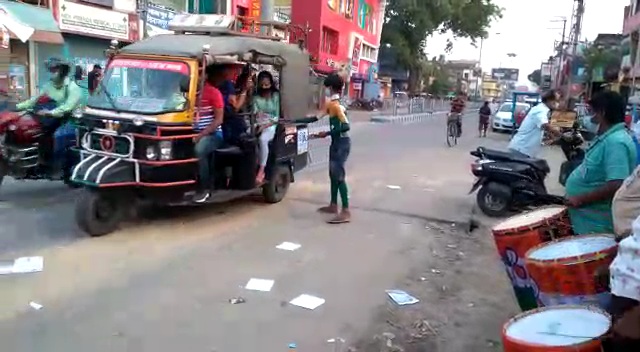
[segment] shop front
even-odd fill
[[[64,44],[60,45],[40,44],[36,46],[36,55],[39,62],[38,66],[39,72],[46,73],[38,75],[37,81],[41,86],[49,79],[44,66],[47,60],[52,57],[62,57],[83,68],[84,78],[96,63],[104,67],[105,61],[104,51],[109,47],[111,40],[115,39],[122,43],[130,43],[140,39],[138,15],[134,13],[110,10],[64,0],[52,0],[52,5],[54,16],[58,22],[60,30],[63,32]],[[135,8],[135,6],[120,6],[117,8]]]
[[[44,8],[17,2],[1,2],[0,7],[0,28],[2,36],[2,43],[0,47],[0,89],[10,95],[10,101],[15,102],[23,100],[35,93],[36,71],[36,57],[34,53],[36,46],[42,43],[55,43],[59,44],[63,42],[63,38],[50,11]]]

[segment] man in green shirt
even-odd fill
[[[62,172],[65,161],[64,158],[69,140],[75,136],[75,129],[69,120],[73,111],[81,105],[82,97],[82,91],[74,81],[69,78],[71,66],[62,60],[53,58],[48,61],[46,66],[52,76],[50,80],[42,89],[41,94],[21,103],[17,104],[16,109],[20,111],[25,110],[35,110],[36,114],[45,117],[40,120],[44,129],[49,133],[53,132],[54,137],[52,178],[62,178]]]
[[[612,199],[624,180],[631,174],[635,167],[636,159],[636,149],[631,136],[624,123],[625,111],[624,99],[617,93],[609,91],[600,93],[593,97],[589,104],[595,114],[586,124],[586,128],[598,134],[588,148],[583,162],[571,173],[566,182],[567,205],[569,206],[569,214],[573,229],[576,234],[613,233],[612,208]]]

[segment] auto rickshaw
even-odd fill
[[[284,198],[296,172],[306,167],[308,162],[308,123],[317,121],[317,117],[307,117],[309,56],[301,40],[297,45],[284,41],[278,36],[244,33],[232,29],[235,20],[232,16],[210,15],[178,15],[174,20],[180,20],[178,24],[171,24],[175,34],[158,35],[118,49],[115,40],[107,51],[108,61],[99,92],[90,98],[79,122],[78,142],[79,162],[73,170],[71,181],[84,186],[84,192],[76,204],[76,222],[81,229],[93,237],[114,232],[131,208],[147,202],[157,206],[192,205],[198,179],[198,161],[194,152],[194,114],[199,102],[199,92],[204,83],[206,66],[213,64],[256,65],[271,65],[279,74],[281,112],[274,139],[271,144],[264,185],[256,185],[257,155],[256,115],[250,113],[244,114],[250,129],[237,144],[223,146],[215,151],[214,189],[206,203],[224,202],[261,191],[266,203],[278,203]]]

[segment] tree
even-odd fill
[[[589,82],[597,78],[602,78],[606,80],[605,73],[613,68],[616,74],[621,64],[621,52],[619,47],[609,48],[593,43],[586,47],[583,53],[587,78]],[[602,77],[594,77],[594,70],[601,69],[601,73]],[[613,75],[617,78],[617,75]]]
[[[539,86],[541,85],[541,71],[540,69],[536,69],[530,74],[527,77],[529,81]]]
[[[387,4],[381,42],[393,46],[398,54],[398,65],[403,67],[410,71],[409,84],[410,90],[415,90],[423,74],[426,42],[427,37],[435,33],[444,33],[451,32],[455,38],[470,38],[474,44],[476,40],[487,36],[486,32],[492,20],[501,16],[501,9],[490,0],[439,0],[435,1],[423,0],[389,0]],[[450,50],[453,44],[448,40],[446,50]]]

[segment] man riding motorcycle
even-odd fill
[[[70,139],[75,135],[75,129],[69,120],[73,111],[81,105],[82,93],[79,87],[69,76],[71,68],[70,64],[61,60],[56,58],[52,58],[47,61],[46,66],[51,75],[50,81],[43,87],[41,94],[21,103],[17,104],[16,110],[20,111],[29,110],[34,110],[35,114],[41,117],[40,122],[45,133],[53,133],[54,138],[52,174],[54,179],[59,179],[63,177],[63,169],[65,162],[65,157],[66,149]]]

